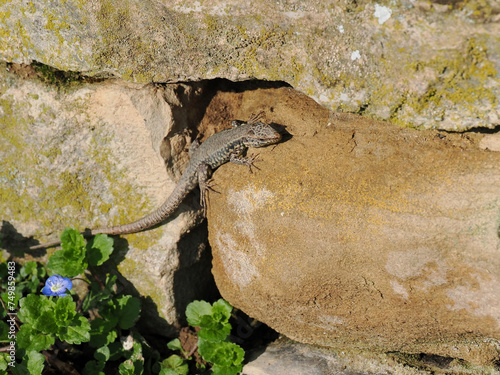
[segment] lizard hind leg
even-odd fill
[[[210,178],[211,173],[211,169],[207,164],[202,164],[197,168],[198,182],[200,190],[200,203],[203,209],[204,216],[206,216],[209,199],[208,198],[208,194],[210,190],[216,193],[220,193],[213,188],[215,185],[212,178]]]

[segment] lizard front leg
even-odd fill
[[[231,121],[231,127],[235,128],[236,127],[246,124],[251,124],[256,122],[265,117],[265,115],[264,111],[260,111],[259,113],[251,115],[248,121],[235,120]]]
[[[259,170],[261,170],[254,163],[258,158],[259,154],[253,154],[246,157],[241,156],[241,153],[232,153],[230,157],[230,162],[234,163],[235,164],[244,165],[248,166],[251,173],[253,173],[252,168],[253,167]]]

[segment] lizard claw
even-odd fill
[[[202,206],[203,210],[204,216],[206,216],[209,200],[209,191],[211,191],[215,193],[220,194],[221,193],[213,188],[213,187],[217,185],[213,183],[213,179],[210,179],[203,183],[203,186],[200,186],[200,205]]]
[[[254,162],[258,160],[259,154],[253,154],[246,158],[246,162],[245,164],[249,167],[250,173],[253,173],[252,167],[258,169],[256,170],[260,170],[260,168],[255,165]]]

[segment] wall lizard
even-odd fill
[[[208,190],[214,191],[211,177],[211,172],[223,164],[229,162],[248,166],[251,170],[258,155],[242,157],[246,150],[251,147],[255,148],[277,143],[281,140],[281,134],[268,124],[258,121],[262,114],[261,112],[257,116],[253,116],[247,121],[232,120],[232,128],[221,131],[211,136],[200,145],[196,140],[192,144],[190,150],[190,160],[179,181],[170,195],[162,205],[153,212],[136,221],[127,224],[96,229],[81,233],[87,235],[105,234],[116,235],[128,234],[142,231],[162,222],[174,213],[183,200],[196,186],[200,186],[200,202],[206,215]],[[60,245],[60,240],[30,247],[30,250]]]

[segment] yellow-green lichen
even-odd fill
[[[456,7],[464,13],[471,16],[475,19],[482,20],[489,20],[498,14],[498,7],[494,6],[491,1],[485,0],[465,0],[454,3],[455,8]]]
[[[32,14],[36,12],[36,8],[34,3],[31,1],[28,2],[28,7],[27,11]]]
[[[59,45],[63,45],[64,41],[66,40],[61,33],[62,30],[69,30],[70,26],[67,22],[62,19],[60,14],[55,14],[48,10],[49,9],[44,9],[43,14],[45,18],[46,22],[44,28],[53,32],[53,33],[58,39]]]
[[[22,61],[31,60],[49,62],[53,66],[58,67],[63,70],[75,65],[75,57],[79,61],[84,60],[85,56],[80,38],[82,34],[79,30],[83,24],[87,23],[86,14],[81,10],[80,0],[59,2],[55,8],[53,3],[46,6],[42,3],[30,1],[22,4],[16,2],[5,5],[0,14],[0,39],[6,42],[2,51],[9,61],[22,60]],[[40,35],[39,24],[45,29]]]
[[[153,208],[147,199],[131,199],[129,198],[137,196],[138,187],[123,182],[127,180],[124,170],[117,170],[112,160],[114,159],[110,149],[106,145],[110,143],[111,139],[106,135],[97,133],[92,140],[89,155],[100,166],[100,171],[106,180],[110,182],[109,191],[112,196],[116,198],[113,203],[108,203],[99,201],[99,212],[109,212],[113,207],[117,207],[117,216],[113,223],[108,222],[104,225],[118,225],[127,223],[140,218],[150,212]],[[159,231],[154,230],[144,233],[127,235],[127,241],[136,248],[146,249],[151,247],[160,235]]]
[[[288,59],[268,53],[274,46],[283,44],[288,34],[289,33],[277,25],[261,25],[259,31],[255,31],[251,33],[241,26],[237,27],[225,28],[226,32],[224,36],[228,42],[240,52],[235,58],[230,51],[227,55],[222,54],[219,61],[212,61],[213,64],[222,63],[225,69],[236,68],[243,74],[255,77],[265,76],[270,80],[284,80],[293,83],[301,76],[303,72],[301,63],[293,56]],[[241,24],[240,20],[231,20],[230,24]],[[254,31],[258,27],[254,26]],[[253,22],[259,22],[254,19]]]
[[[431,57],[426,60],[415,60],[413,54],[403,49],[396,50],[395,54],[376,61],[377,71],[367,70],[358,75],[340,73],[338,82],[349,82],[349,86],[338,85],[334,90],[338,98],[344,91],[351,98],[356,97],[357,93],[364,92],[363,101],[357,102],[353,100],[342,103],[341,107],[343,111],[356,112],[372,118],[388,120],[401,126],[422,127],[435,127],[446,119],[457,124],[469,124],[476,120],[477,126],[488,124],[488,112],[498,107],[498,86],[493,83],[499,78],[495,63],[489,57],[489,52],[484,39],[479,37],[469,39],[463,49],[450,50],[446,49],[438,51]],[[425,92],[415,91],[415,86],[421,87],[425,85]],[[387,45],[388,50],[393,50],[395,46]],[[381,76],[379,69],[385,73]],[[460,125],[465,128],[469,125]]]
[[[36,119],[29,115],[32,101],[37,101],[31,94],[22,99],[28,99],[19,103],[15,97],[4,94],[0,99],[0,104],[3,113],[0,117],[0,154],[4,168],[0,168],[0,205],[4,214],[2,219],[13,223],[35,223],[42,228],[42,232],[59,231],[68,226],[84,230],[84,223],[94,223],[91,216],[97,212],[102,212],[104,218],[112,207],[118,207],[118,216],[101,224],[122,224],[141,217],[152,209],[147,199],[130,199],[137,196],[137,187],[127,181],[125,170],[116,168],[116,160],[109,149],[110,135],[105,133],[106,127],[100,126],[91,131],[92,126],[89,121],[85,95],[76,101],[69,101],[61,95],[55,109],[49,105]],[[141,240],[136,242],[133,235],[130,239],[135,246],[150,246],[159,235],[153,230],[145,234],[135,236]],[[77,139],[83,140],[70,156],[63,151]],[[105,196],[112,197],[112,201],[104,202],[101,198],[103,186],[107,186]],[[54,98],[59,96],[50,88],[45,88]],[[53,119],[52,113],[57,113],[57,118]]]
[[[428,88],[424,95],[416,96],[409,96],[402,104],[409,108],[415,113],[426,113],[430,111],[443,117],[447,108],[460,107],[461,113],[468,113],[479,118],[486,116],[486,110],[482,113],[477,111],[478,106],[496,107],[498,103],[497,94],[489,83],[489,80],[495,79],[498,73],[493,62],[488,57],[488,52],[484,43],[477,39],[471,38],[463,54],[459,51],[450,57],[439,56],[427,62],[421,61],[412,62],[408,66],[409,70],[415,72],[428,67],[437,72],[438,78]],[[397,123],[401,123],[401,119],[396,112],[392,120]]]
[[[36,156],[29,144],[25,141],[23,136],[33,121],[20,115],[29,109],[28,105],[17,104],[10,98],[5,98],[5,94],[0,100],[0,106],[3,112],[2,116],[0,116],[0,145],[3,168],[0,168],[0,206],[2,207],[3,215],[2,220],[9,221],[9,213],[26,222],[32,217],[33,208],[32,201],[27,190],[29,180],[24,175],[24,171],[31,168],[36,170]]]
[[[21,39],[22,46],[24,47],[24,52],[26,55],[29,51],[29,50],[34,48],[35,47],[28,32],[27,31],[20,20],[18,20],[15,24],[13,31],[16,36],[17,37]]]
[[[130,8],[135,6],[131,1],[123,1],[118,4],[115,2],[108,0],[100,2],[100,7],[97,14],[97,20],[99,24],[99,31],[101,39],[94,57],[94,63],[101,68],[112,69],[119,71],[124,79],[140,82],[151,82],[155,74],[153,66],[155,59],[155,50],[149,41],[145,40],[143,36],[149,34],[151,29],[147,27],[144,34],[137,32],[135,25],[136,25],[133,14],[140,10]],[[123,58],[130,55],[131,59]]]

